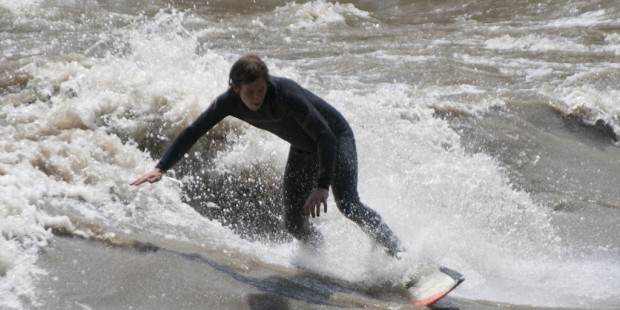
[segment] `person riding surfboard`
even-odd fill
[[[321,216],[321,205],[326,213],[330,187],[337,207],[349,219],[353,221],[391,256],[399,258],[403,250],[399,240],[377,212],[362,203],[357,190],[358,176],[358,162],[354,134],[349,124],[342,114],[326,101],[292,80],[282,77],[272,76],[262,59],[250,53],[239,58],[230,69],[228,90],[218,96],[196,120],[176,137],[154,169],[130,184],[135,186],[148,182],[156,182],[208,131],[227,116],[232,116],[276,135],[290,143],[290,148],[283,179],[283,191],[285,210],[284,218],[287,231],[300,241],[316,247],[323,243],[323,236],[309,220],[310,216]]]

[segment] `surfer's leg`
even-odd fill
[[[398,253],[402,252],[401,243],[377,212],[363,204],[360,200],[357,188],[358,177],[357,172],[357,158],[355,142],[353,135],[339,136],[339,142],[336,169],[332,186],[332,191],[337,205],[340,211],[348,218],[356,223],[360,228],[380,245],[384,247],[389,255],[397,257]]]
[[[291,148],[285,170],[283,185],[284,218],[286,230],[297,239],[314,247],[320,246],[323,241],[323,237],[316,227],[309,221],[309,216],[304,213],[303,207],[307,198],[314,189],[317,177],[318,165],[316,156],[299,152]]]

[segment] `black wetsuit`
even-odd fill
[[[278,136],[291,144],[289,155],[285,171],[283,191],[284,196],[286,229],[296,238],[311,243],[320,243],[321,235],[309,224],[303,209],[306,199],[315,188],[319,187],[327,189],[331,186],[337,206],[342,213],[357,224],[376,241],[385,247],[388,253],[394,254],[400,251],[400,243],[377,213],[360,202],[357,187],[357,157],[354,136],[346,119],[334,108],[325,101],[290,79],[270,76],[267,82],[267,91],[262,105],[258,111],[252,111],[245,106],[241,99],[233,90],[229,90],[216,98],[213,102],[190,126],[183,130],[168,149],[156,167],[166,171],[180,159],[200,137],[227,116],[233,116],[254,126],[268,131]]]

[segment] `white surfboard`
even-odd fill
[[[418,276],[413,280],[406,284],[406,286],[411,296],[410,303],[419,306],[430,306],[432,305],[444,297],[466,279],[460,272],[444,267],[439,268]]]

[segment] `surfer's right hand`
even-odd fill
[[[146,182],[153,183],[160,181],[162,177],[163,173],[160,168],[154,168],[154,169],[143,176],[130,183],[130,185],[138,186],[139,185]]]

